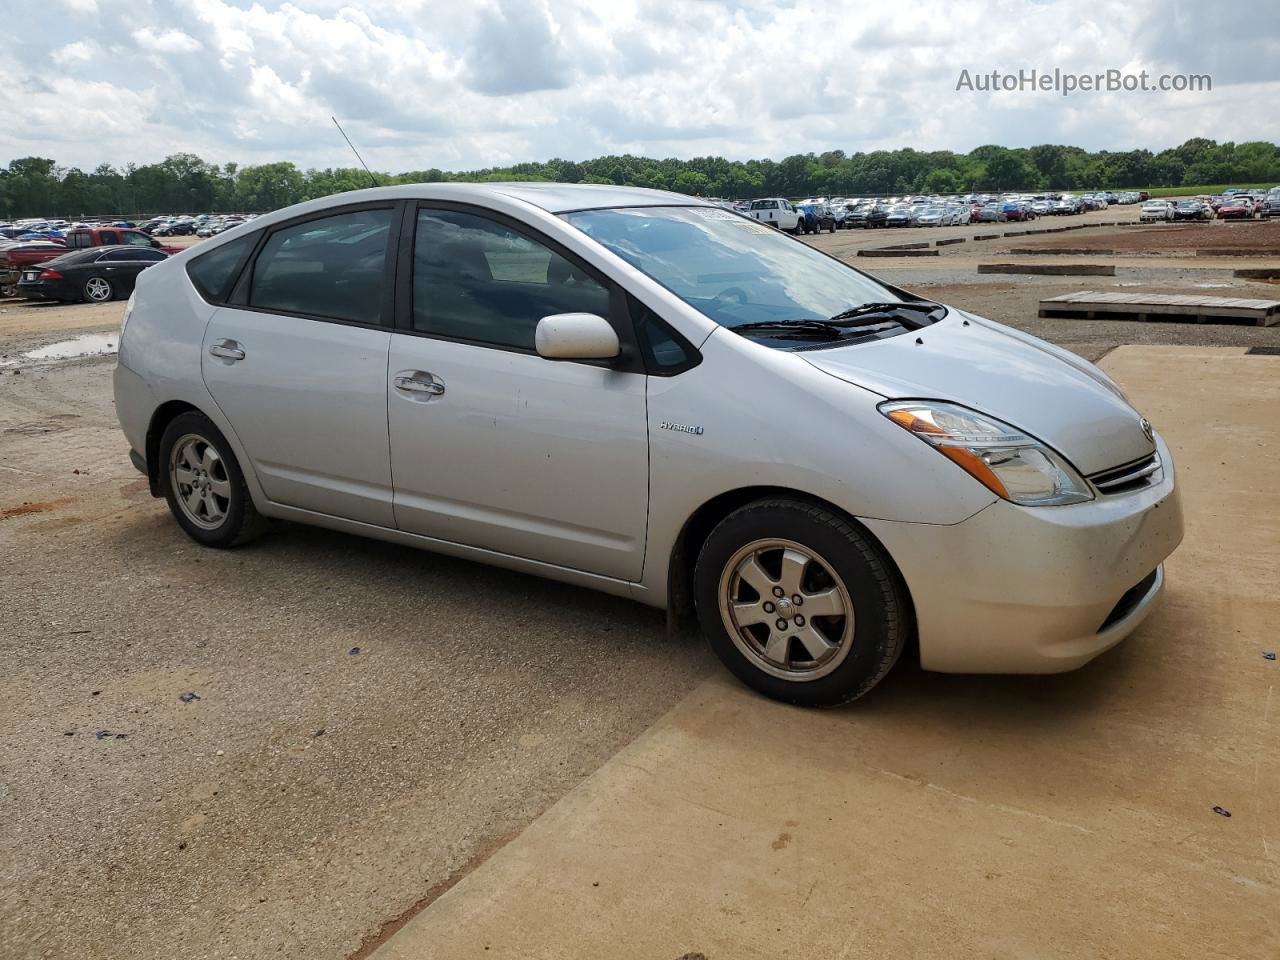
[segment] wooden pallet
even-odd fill
[[[1095,291],[1081,291],[1040,300],[1039,317],[1070,317],[1183,321],[1198,322],[1221,321],[1260,326],[1280,325],[1280,301],[1239,298],[1181,295],[1163,295],[1144,293],[1119,293]]]

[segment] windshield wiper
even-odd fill
[[[914,301],[900,301],[898,302],[872,302],[862,304],[841,312],[829,318],[826,322],[833,325],[854,326],[859,324],[841,324],[839,322],[869,316],[880,317],[902,310],[920,312],[930,315],[942,308],[940,304]],[[917,329],[927,324],[911,320],[901,324],[912,329]]]
[[[753,322],[735,325],[728,328],[736,332],[758,331],[763,332],[774,330],[779,331],[789,336],[810,337],[823,337],[827,339],[845,339],[847,331],[839,325],[822,320],[800,319],[774,320]]]

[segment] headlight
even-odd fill
[[[878,409],[887,417],[942,453],[997,495],[1014,503],[1029,506],[1065,505],[1094,499],[1088,485],[1067,461],[1046,445],[1005,423],[955,404],[938,401],[894,401],[880,404]]]

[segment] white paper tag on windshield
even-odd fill
[[[693,213],[705,219],[714,220],[736,220],[740,219],[737,215],[721,208],[711,207],[695,207],[691,209]]]

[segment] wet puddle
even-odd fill
[[[0,366],[14,366],[28,361],[51,362],[114,354],[117,350],[119,338],[118,334],[85,334],[23,353],[19,356],[0,360]]]

